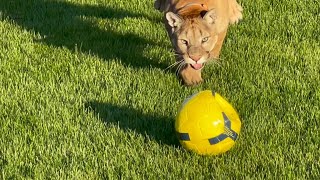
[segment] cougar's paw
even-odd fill
[[[242,13],[243,9],[236,1],[237,0],[230,0],[229,8],[230,20],[229,18],[230,24],[235,24],[239,22],[243,17]]]
[[[190,86],[198,85],[198,84],[202,83],[203,80],[201,76],[201,70],[196,70],[191,67],[190,66],[189,64],[188,66],[180,71],[180,77],[185,85]]]

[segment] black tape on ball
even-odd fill
[[[223,111],[222,113],[224,119],[225,129],[225,131],[223,133],[215,137],[208,139],[209,143],[212,145],[216,144],[222,141],[227,138],[231,138],[234,141],[236,141],[238,137],[238,134],[234,131],[231,129],[231,122],[227,116]]]
[[[177,133],[179,140],[186,141],[190,141],[190,137],[188,133],[181,133],[177,132]]]

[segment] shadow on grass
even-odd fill
[[[105,60],[116,58],[120,60],[124,65],[138,68],[145,67],[154,67],[163,68],[167,66],[166,64],[161,64],[155,59],[151,59],[143,57],[142,53],[147,44],[154,45],[154,43],[135,34],[125,34],[110,30],[108,28],[102,29],[96,26],[98,25],[90,20],[86,20],[87,17],[91,17],[113,19],[121,19],[126,17],[133,18],[144,18],[153,21],[161,21],[158,19],[153,18],[146,14],[140,13],[135,13],[118,8],[117,9],[106,7],[83,5],[78,5],[67,2],[55,0],[3,0],[0,4],[0,11],[24,29],[30,30],[40,34],[43,38],[38,41],[58,47],[66,47],[73,51],[77,47],[83,52],[93,54]],[[116,24],[108,26],[118,26]]]
[[[106,125],[113,124],[117,125],[125,131],[129,130],[134,131],[143,135],[144,136],[156,141],[161,144],[165,144],[173,146],[178,146],[179,144],[174,130],[173,119],[168,117],[164,117],[153,115],[145,114],[138,110],[136,110],[130,107],[117,106],[112,104],[93,101],[86,104],[87,109],[92,112],[100,118]]]

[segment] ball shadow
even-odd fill
[[[158,116],[156,115],[146,114],[138,110],[129,107],[113,105],[114,104],[100,102],[96,101],[92,101],[87,103],[86,103],[85,107],[89,112],[93,112],[96,116],[98,116],[103,123],[107,126],[109,124],[113,124],[118,126],[125,131],[134,131],[146,137],[156,141],[160,144],[164,144],[172,146],[179,146],[179,141],[177,140],[174,128],[174,122],[173,118],[169,117]]]

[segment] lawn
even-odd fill
[[[221,53],[220,63],[206,66],[203,73],[204,83],[195,87],[187,87],[180,85],[175,76],[175,69],[165,70],[175,61],[168,38],[162,23],[162,14],[153,9],[153,0],[0,0],[0,179],[320,179],[320,4],[318,0],[240,0],[244,10],[244,19],[237,26],[231,26]],[[176,114],[183,100],[194,93],[207,89],[211,89],[221,94],[236,108],[242,121],[242,127],[239,139],[234,147],[226,153],[218,156],[201,156],[184,150],[177,141],[173,127]]]

